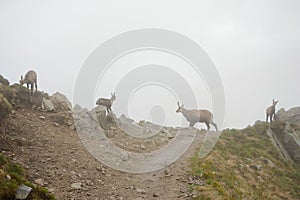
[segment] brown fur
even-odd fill
[[[114,100],[115,102],[116,98],[115,93],[111,93],[111,98],[109,99],[103,98],[99,98],[96,102],[97,105],[101,105],[106,107],[107,111],[107,113],[111,112],[111,107],[113,103]]]
[[[184,108],[184,105],[180,106],[179,101],[178,104],[178,109],[176,110],[177,114],[179,112],[181,112],[187,120],[188,121],[190,122],[190,127],[193,127],[195,123],[199,122],[201,123],[205,123],[207,127],[207,130],[211,129],[210,128],[210,124],[214,126],[217,132],[218,130],[216,123],[213,122],[213,115],[210,111],[206,110],[188,110]]]
[[[36,93],[38,89],[37,82],[37,73],[33,70],[28,71],[25,75],[25,77],[24,80],[22,75],[20,81],[19,80],[20,85],[24,85],[25,82],[27,85],[27,87],[28,89],[30,84],[31,94],[32,95],[34,87],[35,85]]]
[[[273,119],[276,120],[277,118],[276,114],[275,113],[276,111],[275,107],[277,104],[279,100],[275,101],[273,98],[273,104],[266,109],[266,122],[268,122],[268,118],[270,117],[270,121],[272,124]]]

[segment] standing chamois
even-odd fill
[[[109,99],[104,98],[100,98],[96,101],[96,105],[101,105],[106,107],[107,113],[111,112],[111,107],[113,103],[113,101],[117,100],[116,99],[116,97],[115,93],[111,93],[111,98]]]
[[[273,104],[266,109],[266,122],[268,122],[268,118],[270,117],[270,121],[272,124],[273,119],[276,120],[277,118],[277,117],[275,113],[275,107],[279,100],[275,101],[273,98]]]
[[[210,128],[210,124],[214,126],[216,130],[217,131],[218,131],[217,124],[213,122],[213,115],[210,111],[206,110],[188,110],[184,108],[184,105],[180,106],[179,102],[176,104],[178,105],[178,109],[176,110],[177,114],[179,112],[181,112],[190,124],[190,125],[188,126],[193,127],[195,123],[199,122],[201,123],[205,123],[208,131]]]
[[[24,85],[25,82],[27,85],[27,87],[28,89],[30,84],[31,94],[32,95],[34,87],[35,85],[36,93],[38,88],[37,83],[37,73],[33,70],[31,70],[29,71],[25,74],[25,78],[23,78],[22,74],[21,77],[20,82],[19,80],[20,85]]]

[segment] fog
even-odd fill
[[[38,73],[38,79],[39,89],[51,94],[58,91],[66,95],[72,102],[74,88],[80,71],[87,58],[99,45],[118,34],[142,28],[157,28],[171,30],[186,36],[202,47],[215,65],[223,84],[225,95],[225,106],[226,114],[223,128],[229,127],[242,128],[259,120],[265,120],[265,108],[270,105],[273,98],[279,99],[277,110],[283,107],[287,109],[299,105],[300,95],[298,91],[300,69],[299,65],[300,61],[300,1],[295,1],[178,1],[128,1],[124,2],[114,1],[29,1],[0,1],[0,73],[12,83],[18,82],[21,75],[30,69],[35,69]],[[117,93],[117,100],[112,108],[118,116],[124,113],[124,106],[128,111],[127,115],[137,120],[143,119],[174,126],[180,125],[181,115],[175,113],[178,99],[187,108],[206,108],[212,110],[214,106],[211,99],[211,94],[205,82],[205,77],[197,78],[188,65],[176,57],[163,52],[147,51],[142,51],[125,56],[114,63],[98,82],[95,86],[94,100],[99,97],[110,97],[110,94],[126,76],[128,72],[146,65],[161,66],[175,71],[182,79],[187,81],[197,99],[197,104],[190,102],[188,97],[184,98],[161,86],[148,84],[139,89],[140,85],[136,85],[136,89],[130,93],[130,98],[125,106],[117,101],[123,97]],[[88,103],[82,106],[91,107]],[[156,76],[150,72],[149,76]]]

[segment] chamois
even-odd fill
[[[178,109],[176,110],[177,114],[179,112],[181,112],[190,124],[188,125],[191,127],[193,127],[195,123],[199,122],[207,124],[206,125],[208,131],[210,128],[210,124],[214,126],[216,130],[217,131],[218,131],[217,124],[213,122],[213,115],[210,111],[206,110],[188,110],[184,108],[184,105],[180,106],[179,102],[176,104],[178,105]]]
[[[96,101],[96,105],[101,105],[106,107],[107,113],[111,112],[111,107],[113,103],[113,101],[117,100],[116,99],[116,97],[115,93],[111,93],[111,98],[109,99],[104,98],[100,98]]]
[[[28,89],[30,84],[31,94],[32,95],[34,87],[35,85],[36,93],[38,88],[37,83],[37,73],[33,70],[31,70],[29,71],[25,74],[25,78],[23,78],[22,74],[21,77],[20,82],[19,80],[20,85],[24,85],[25,82],[27,85],[27,87]]]
[[[273,119],[276,120],[277,118],[277,117],[275,113],[275,107],[279,100],[275,101],[273,98],[273,104],[266,109],[266,122],[268,122],[268,118],[270,117],[270,121],[272,124]]]

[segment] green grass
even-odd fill
[[[280,199],[284,198],[293,199],[300,199],[300,166],[288,162],[282,159],[277,149],[274,147],[266,134],[266,130],[270,127],[265,122],[242,130],[224,130],[217,144],[207,157],[199,159],[197,154],[191,158],[191,175],[196,177],[205,183],[204,185],[191,185],[191,191],[197,191],[199,196],[194,199]],[[262,166],[262,170],[255,170],[250,167],[251,164],[258,164]],[[262,161],[267,158],[274,163],[275,167],[269,166]]]
[[[27,199],[30,200],[36,200],[40,199],[45,200],[55,200],[54,196],[50,194],[46,188],[38,187],[34,187],[34,185],[25,178],[26,176],[24,171],[22,167],[18,165],[11,163],[4,155],[0,153],[0,199],[14,199],[14,196],[19,185],[23,184],[33,188],[33,190]]]

